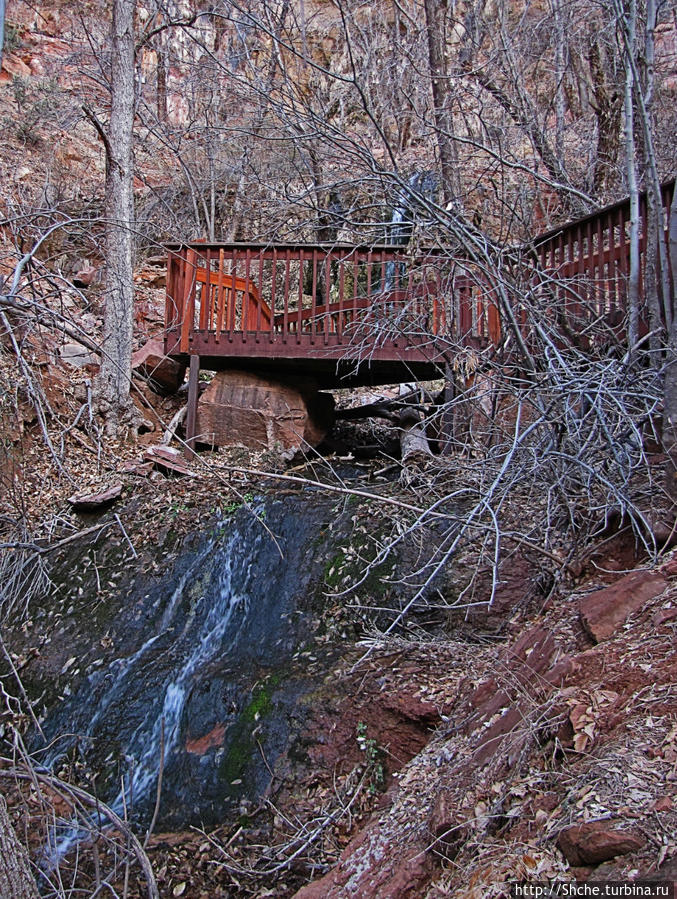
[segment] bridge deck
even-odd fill
[[[321,389],[428,379],[443,376],[459,351],[500,345],[505,332],[506,296],[483,268],[439,248],[418,250],[390,245],[377,246],[214,243],[197,242],[169,245],[165,323],[165,353],[191,365],[188,434],[197,398],[198,369],[240,368],[308,376]],[[630,251],[629,232],[630,206],[627,200],[541,236],[512,253],[512,265],[519,268],[525,299],[510,298],[511,326],[521,328],[523,339],[530,340],[528,307],[538,307],[568,335],[579,334],[584,345],[592,324],[602,322],[617,330],[625,318]],[[675,180],[663,185],[663,206],[669,211]],[[641,218],[645,221],[646,199],[641,200]]]
[[[463,330],[462,343],[478,346],[501,338],[498,313],[487,292],[481,293],[462,267],[437,250],[414,256],[401,247],[211,244],[195,243],[169,247],[165,351],[176,359],[199,355],[202,368],[240,367],[312,374],[323,388],[434,378],[444,370],[453,321]]]

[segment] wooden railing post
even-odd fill
[[[199,386],[200,356],[191,354],[190,359],[188,390],[188,398],[186,418],[186,443],[184,455],[189,458],[193,455],[194,451],[196,433],[197,413],[197,409]]]

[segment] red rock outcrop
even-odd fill
[[[217,373],[199,401],[197,421],[198,441],[217,446],[243,445],[255,450],[267,450],[280,449],[286,452],[294,452],[306,445],[317,446],[325,436],[331,424],[333,413],[333,398],[328,394],[322,394],[299,385],[285,384],[267,377],[249,372],[231,370]]]
[[[152,338],[132,355],[132,369],[147,378],[149,384],[154,391],[168,394],[175,393],[183,382],[185,375],[185,366],[165,356],[163,343],[160,338]]]
[[[607,639],[625,622],[629,615],[641,608],[645,603],[662,593],[667,586],[667,580],[657,572],[639,570],[632,572],[609,586],[591,593],[579,600],[579,610],[583,626],[594,641],[598,643]]]
[[[580,825],[573,825],[560,832],[557,843],[570,865],[576,867],[586,865],[597,865],[619,856],[638,851],[645,845],[646,839],[637,835],[612,828],[608,822],[599,821]]]

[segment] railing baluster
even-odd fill
[[[304,295],[303,290],[304,274],[304,250],[299,250],[299,272],[298,295],[297,316],[296,339],[298,345],[301,341],[303,307],[303,299]]]
[[[371,250],[368,250],[367,255],[367,273],[366,294],[368,306],[368,313],[375,317],[374,318],[377,327],[379,323],[379,311],[377,306],[374,302],[374,298],[372,296],[372,273],[373,255]]]
[[[625,206],[619,209],[619,243],[618,258],[621,277],[619,296],[621,299],[623,311],[628,312],[627,281],[629,264],[626,225],[627,219]]]
[[[264,284],[264,253],[259,250],[258,284],[259,294],[259,301],[256,305],[256,330],[257,334],[256,339],[257,344],[260,340],[260,333],[262,329],[262,318],[264,294],[263,288]],[[271,320],[270,325],[272,331],[273,324]],[[273,314],[273,309],[271,306],[271,317]]]
[[[181,341],[180,348],[182,353],[189,353],[190,349],[190,342],[194,328],[195,296],[195,280],[196,268],[195,264],[196,254],[194,250],[190,248],[186,248],[186,254],[184,286],[182,308],[183,314],[181,332]]]
[[[310,330],[311,335],[310,342],[314,344],[317,331],[317,303],[316,299],[317,295],[318,267],[318,253],[317,249],[313,249],[312,254],[312,273],[311,282],[312,286]]]
[[[236,288],[237,268],[237,251],[233,249],[231,263],[231,286],[228,292],[228,312],[229,342],[233,343],[234,334],[236,329],[237,319],[237,292]]]
[[[339,307],[337,325],[338,342],[341,343],[343,335],[345,312],[345,267],[346,261],[345,254],[340,254],[338,258],[339,272],[339,284],[338,288],[339,292]]]
[[[210,312],[212,297],[211,272],[211,252],[208,247],[205,251],[205,284],[201,296],[199,323],[200,330],[204,331],[209,329],[210,325]]]
[[[356,316],[358,291],[359,267],[358,258],[359,252],[355,250],[353,266],[353,298],[352,309],[350,319],[350,324],[354,324]]]
[[[165,328],[168,329],[176,326],[178,319],[178,302],[177,304],[178,291],[179,261],[177,255],[173,252],[168,253],[166,292],[165,295]]]
[[[284,292],[283,321],[283,342],[287,342],[289,331],[289,301],[290,279],[290,267],[291,263],[290,254],[290,250],[287,250],[285,254]]]
[[[272,253],[271,260],[271,302],[270,300],[272,318],[271,327],[270,342],[273,342],[275,338],[274,333],[277,327],[276,320],[277,281],[278,255],[277,249],[275,248]]]
[[[216,309],[216,321],[215,342],[219,342],[223,328],[224,320],[224,306],[225,302],[224,289],[224,275],[225,257],[224,248],[219,249],[218,266],[218,278],[217,282],[215,303]]]
[[[325,325],[323,331],[324,345],[327,346],[329,342],[329,333],[335,331],[333,314],[330,314],[329,310],[331,302],[331,277],[332,251],[326,251],[324,267],[324,305],[326,310],[325,321]]]
[[[253,330],[251,321],[253,309],[250,291],[251,285],[250,271],[251,263],[251,250],[247,249],[245,253],[245,270],[244,289],[242,293],[242,325],[241,329],[243,342],[247,341],[247,331]]]
[[[595,269],[595,285],[596,307],[595,311],[598,316],[605,316],[607,304],[604,271],[604,236],[602,216],[598,216],[596,224],[596,255],[597,263]]]
[[[609,313],[613,316],[617,308],[617,289],[614,248],[615,250],[615,216],[611,211],[606,217],[606,226],[605,228],[607,247],[605,251],[606,267],[606,279],[608,295],[609,309]]]

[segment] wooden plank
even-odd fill
[[[219,340],[223,329],[224,321],[225,293],[224,292],[224,280],[225,276],[224,269],[225,262],[224,257],[224,251],[222,248],[219,253],[216,303],[217,307],[216,336],[217,341]]]
[[[194,450],[196,431],[197,409],[199,387],[200,355],[191,355],[190,360],[188,390],[188,400],[186,418],[186,443],[184,454],[189,458],[193,454]]]
[[[206,356],[225,359],[240,358],[261,359],[270,364],[266,367],[275,366],[277,360],[290,359],[305,359],[309,362],[345,358],[346,342],[340,342],[337,335],[330,334],[327,346],[310,344],[310,333],[303,333],[296,339],[285,344],[279,335],[274,343],[265,342],[258,345],[242,341],[242,336],[239,332],[234,335],[233,342],[226,345],[216,343],[213,332],[195,332],[192,350],[202,359]],[[444,351],[448,349],[448,343],[443,340],[440,344],[428,335],[422,335],[420,339],[401,340],[396,347],[394,341],[384,339],[376,345],[365,350],[365,365],[368,359],[377,359],[386,361],[429,360],[441,359]],[[469,337],[465,344],[479,350],[486,346],[486,341],[474,340]]]
[[[187,249],[184,259],[184,287],[181,307],[182,313],[181,340],[181,352],[188,353],[190,345],[190,339],[194,326],[195,304],[195,288],[196,254],[194,250]]]

